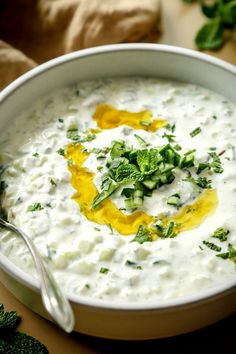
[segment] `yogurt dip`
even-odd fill
[[[182,83],[141,77],[83,82],[56,92],[36,103],[15,121],[1,137],[0,148],[2,203],[10,221],[23,229],[33,240],[58,281],[66,292],[87,297],[122,302],[172,299],[197,293],[234,279],[236,275],[236,225],[235,221],[236,203],[236,161],[235,152],[236,130],[236,106],[222,97],[201,87]],[[9,231],[1,230],[1,251],[12,261],[27,272],[35,275],[34,264],[28,251],[20,239]]]

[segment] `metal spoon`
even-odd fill
[[[0,226],[2,226],[13,231],[23,239],[29,250],[33,258],[40,282],[41,297],[44,305],[47,311],[51,316],[54,321],[65,331],[68,333],[72,331],[74,327],[74,317],[71,306],[66,298],[60,289],[48,267],[44,263],[41,256],[33,242],[28,235],[24,233],[21,229],[6,221],[4,216],[1,211],[0,222]],[[1,217],[3,215],[4,219]]]

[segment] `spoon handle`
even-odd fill
[[[47,311],[53,319],[62,329],[68,333],[72,331],[74,327],[74,317],[72,309],[68,301],[60,289],[47,265],[43,262],[42,258],[34,244],[27,234],[20,229],[16,227],[12,224],[0,218],[0,225],[6,228],[11,230],[17,234],[23,239],[29,250],[33,258],[39,279],[40,283],[41,295],[43,303]]]

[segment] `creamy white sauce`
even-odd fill
[[[122,302],[170,299],[196,293],[234,279],[236,275],[236,267],[233,261],[216,257],[217,253],[204,246],[202,241],[206,240],[220,246],[223,252],[227,252],[228,242],[236,248],[236,224],[235,220],[236,206],[236,167],[235,152],[236,130],[236,107],[221,96],[197,86],[155,79],[129,78],[87,82],[53,93],[50,97],[37,103],[14,122],[0,139],[1,162],[6,168],[2,176],[6,187],[2,196],[3,206],[8,213],[8,219],[28,233],[51,268],[57,280],[68,293],[77,294],[88,297],[113,300]],[[82,131],[96,127],[96,122],[91,118],[97,105],[105,102],[119,109],[137,112],[147,109],[151,111],[154,118],[165,118],[171,124],[175,124],[175,141],[185,150],[196,149],[195,157],[200,163],[207,159],[209,149],[214,146],[218,153],[225,151],[221,157],[224,173],[210,175],[212,183],[218,194],[219,204],[215,212],[207,217],[198,228],[183,232],[173,239],[159,239],[141,244],[131,241],[135,235],[124,236],[104,225],[99,225],[89,221],[80,212],[80,207],[72,198],[75,192],[70,183],[71,176],[67,166],[67,160],[56,152],[61,148],[65,148],[71,141],[66,136],[67,129],[77,128]],[[179,192],[184,203],[191,203],[198,194],[192,185],[182,180],[185,176],[183,172],[178,172],[173,183],[155,191],[151,197],[144,200],[143,210],[152,215],[159,215],[165,213],[172,215],[176,212],[176,208],[167,204],[166,200],[170,195]],[[112,141],[122,139],[135,148],[141,148],[134,134],[138,134],[151,146],[161,146],[168,142],[162,135],[167,130],[163,128],[153,133],[133,129],[125,125],[114,129],[104,130],[92,141],[83,144],[87,149],[109,147]],[[0,245],[1,251],[20,267],[35,275],[33,262],[28,251],[20,239],[8,231],[4,231]],[[104,172],[98,173],[97,168],[101,163],[94,154],[90,154],[84,165],[89,171],[97,173],[93,181],[99,190]],[[219,226],[230,230],[227,242],[223,242],[211,236]],[[119,191],[110,197],[119,208],[124,206]],[[44,209],[34,212],[27,212],[27,208],[38,201]],[[201,133],[192,138],[189,134],[197,127],[201,127]],[[139,265],[141,269],[125,265],[127,260],[134,262]],[[105,275],[99,272],[102,267],[110,269]]]

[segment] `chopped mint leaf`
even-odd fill
[[[159,237],[164,238],[173,238],[177,236],[177,234],[175,230],[176,226],[176,223],[172,221],[171,221],[165,225],[163,223],[161,220],[159,220],[154,224],[152,225],[153,229],[157,234]]]
[[[91,288],[90,284],[86,283],[85,286],[88,290],[89,289]]]
[[[27,212],[33,212],[42,210],[43,208],[41,205],[41,203],[37,202],[33,204],[29,206],[28,205]]]
[[[148,229],[142,225],[140,225],[138,230],[134,238],[131,242],[135,242],[135,241],[141,244],[143,244],[145,242],[152,242],[152,238],[150,233]]]
[[[174,124],[172,125],[168,123],[165,127],[165,128],[169,130],[173,133],[175,131],[176,125]]]
[[[226,241],[227,239],[227,235],[229,234],[229,230],[227,230],[222,227],[218,228],[214,231],[214,232],[212,236],[212,237],[217,238],[221,241]]]
[[[33,155],[34,157],[38,157],[39,155],[39,153],[35,152]]]
[[[113,180],[109,178],[108,178],[104,181],[103,182],[102,187],[102,191],[95,197],[91,206],[91,208],[96,208],[100,203],[106,199],[118,188],[118,184]]]
[[[94,231],[95,230],[99,232],[101,231],[101,229],[97,227],[94,227]]]
[[[183,181],[187,181],[198,186],[203,189],[210,189],[212,188],[211,183],[212,181],[211,180],[207,180],[207,178],[205,177],[199,177],[196,179],[193,178],[190,173],[189,173],[188,177],[185,179],[183,179]]]
[[[61,148],[57,150],[57,153],[62,156],[66,155],[65,154],[65,153],[64,149]]]
[[[125,183],[135,181],[141,181],[143,180],[143,176],[142,175],[139,171],[137,167],[133,164],[122,164],[117,168],[114,179],[115,179],[116,182]]]
[[[51,177],[50,182],[52,186],[57,186],[57,184]]]
[[[178,151],[182,150],[182,147],[178,144],[177,143],[174,147],[175,150]]]
[[[134,134],[135,138],[136,138],[140,145],[145,146],[147,146],[148,145],[142,137],[137,134]]]
[[[233,245],[229,243],[228,246],[228,252],[215,255],[223,259],[228,259],[233,261],[236,266],[236,250]]]
[[[195,128],[191,133],[190,131],[190,136],[193,137],[194,137],[200,133],[202,132],[200,131],[202,131],[200,127]]]
[[[107,225],[110,231],[110,234],[113,235],[114,233],[114,231],[111,224],[109,224]]]
[[[164,158],[160,155],[158,150],[153,148],[149,150],[148,149],[138,150],[137,155],[137,163],[140,169],[141,173],[147,175],[147,174],[151,174],[156,171],[157,171],[158,167],[158,165],[163,159]]]
[[[176,137],[176,136],[172,134],[168,134],[164,133],[162,136],[162,138],[166,138],[168,141],[169,142],[174,142]]]
[[[103,166],[98,166],[97,169],[97,171],[101,172],[104,168]]]
[[[110,270],[108,268],[102,267],[100,269],[100,273],[105,274],[107,274]]]
[[[218,246],[211,242],[205,240],[201,242],[203,243],[203,244],[209,248],[214,251],[219,252],[221,251],[221,247]]]
[[[222,167],[221,161],[218,155],[214,152],[210,152],[208,153],[211,159],[211,162],[210,160],[209,164],[212,170],[216,173],[223,173],[224,169]]]
[[[66,137],[71,140],[72,140],[77,143],[89,142],[95,139],[96,137],[96,135],[95,134],[87,133],[83,133],[79,134],[78,129],[69,129],[68,131],[67,129]]]
[[[60,118],[57,120],[61,123],[63,123],[65,121],[61,118]]]
[[[68,131],[67,129],[66,137],[69,139],[74,140],[78,140],[80,138],[78,134],[78,129],[69,129]]]
[[[118,157],[121,157],[122,153],[123,154],[125,150],[125,142],[123,141],[113,141],[111,147],[110,155],[112,159],[114,159]]]

